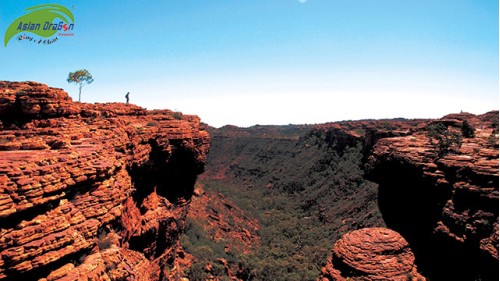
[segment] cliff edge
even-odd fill
[[[0,82],[0,280],[12,280],[18,278],[22,280],[76,280],[80,278],[106,280],[161,280],[177,277],[176,257],[179,246],[179,236],[184,227],[189,202],[197,175],[203,172],[209,145],[209,134],[201,127],[199,118],[166,110],[149,111],[137,106],[119,103],[103,104],[74,103],[64,90],[33,82]]]

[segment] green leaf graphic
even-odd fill
[[[7,45],[11,38],[18,34],[18,33],[27,32],[33,33],[42,37],[51,37],[58,31],[50,29],[44,30],[43,26],[45,22],[53,23],[54,19],[58,18],[65,22],[65,23],[74,22],[74,18],[72,12],[64,6],[55,4],[44,4],[27,8],[26,10],[31,12],[27,14],[16,19],[8,28],[5,34],[4,39],[4,46],[8,46]],[[24,24],[29,24],[30,22],[34,24],[40,24],[40,28],[37,30],[18,30],[18,27],[21,22]]]

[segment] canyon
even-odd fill
[[[435,280],[498,280],[498,111],[493,111],[480,115],[464,113],[447,115],[439,119],[406,120],[402,119],[349,121],[315,125],[259,126],[244,128],[229,126],[208,129],[212,139],[212,149],[207,161],[206,171],[200,178],[206,192],[221,193],[234,204],[253,214],[261,222],[260,239],[264,244],[252,246],[256,260],[248,263],[257,269],[255,280],[313,280],[304,264],[314,268],[326,262],[326,266],[313,270],[321,271],[319,280]],[[366,248],[369,253],[377,253],[377,245],[385,236],[392,237],[389,241],[397,241],[397,251],[391,250],[392,242],[380,250],[383,254],[379,259],[386,261],[386,271],[401,264],[404,270],[390,276],[379,274],[384,268],[368,268],[344,261],[365,254],[341,255],[336,243],[332,251],[325,253],[334,243],[348,237],[349,249]],[[278,270],[259,265],[279,258],[289,252],[288,263],[273,264]],[[294,226],[302,229],[296,235],[302,239],[289,239],[283,233],[293,232]],[[312,237],[318,247],[312,251],[307,237]],[[351,232],[364,229],[363,235],[350,236]],[[234,214],[218,208],[219,216]],[[386,229],[391,234],[381,235],[375,229]],[[467,125],[474,130],[474,135],[466,134]],[[436,139],[436,128],[441,128]],[[209,238],[219,239],[210,233]],[[281,238],[270,239],[275,234]]]
[[[39,83],[0,81],[0,280],[210,280],[498,280],[498,110],[479,115],[465,113],[451,114],[439,119],[397,119],[346,121],[313,125],[263,126],[214,128],[200,122],[200,118],[168,110],[148,110],[134,105],[121,103],[93,104],[73,102],[65,91]]]

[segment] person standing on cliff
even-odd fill
[[[125,97],[126,99],[126,104],[129,104],[129,92],[128,91]]]

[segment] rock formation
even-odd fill
[[[0,82],[0,280],[80,280],[162,280],[176,276],[176,256],[179,249],[179,236],[184,227],[187,209],[196,178],[203,170],[209,143],[208,133],[199,126],[199,118],[166,110],[148,111],[137,106],[118,103],[104,104],[74,103],[65,91],[34,82]]]
[[[423,275],[433,280],[498,280],[498,110],[478,116],[466,113],[451,114],[437,120],[414,120],[409,123],[391,121],[384,125],[380,121],[372,122],[361,121],[336,123],[322,125],[336,127],[361,137],[364,144],[366,178],[379,184],[378,195],[378,204],[385,223],[407,240],[415,256],[415,263]],[[389,267],[381,267],[372,277],[364,266],[364,260],[379,260],[375,256],[368,258],[368,254],[375,254],[378,250],[372,247],[377,229],[370,230],[354,231],[346,235],[335,244],[331,259],[323,269],[320,280],[344,280],[348,278],[355,280],[380,280],[407,280],[400,273],[394,274],[390,259],[384,262]],[[383,272],[388,273],[383,278],[377,275]],[[400,235],[392,231],[395,238]],[[413,279],[420,277],[412,273]],[[363,258],[357,260],[351,257]]]
[[[350,280],[361,281],[392,280],[411,281],[426,280],[418,272],[414,263],[415,259],[414,255],[411,251],[408,244],[405,239],[396,232],[386,228],[366,228],[358,230],[351,231],[336,242],[333,248],[333,254],[332,258],[328,260],[326,265],[322,270],[321,275],[318,281],[327,281],[331,280],[338,281]]]
[[[498,176],[498,110],[477,116],[465,113],[449,115],[423,124],[405,136],[382,138],[375,142],[366,163],[367,177],[379,184],[379,206],[387,226],[397,231],[407,239],[415,253],[417,263],[424,274],[434,280],[498,280]],[[474,129],[474,134],[468,137],[464,136],[464,120]],[[429,138],[439,126],[447,130],[435,139]]]
[[[188,218],[196,220],[202,221],[207,232],[211,235],[211,239],[217,242],[225,241],[225,251],[230,252],[233,250],[243,253],[252,252],[256,247],[260,246],[261,240],[258,234],[260,227],[258,220],[252,217],[220,193],[215,193],[211,191],[205,191],[203,185],[199,184],[195,190],[193,198],[191,202],[189,211]]]

